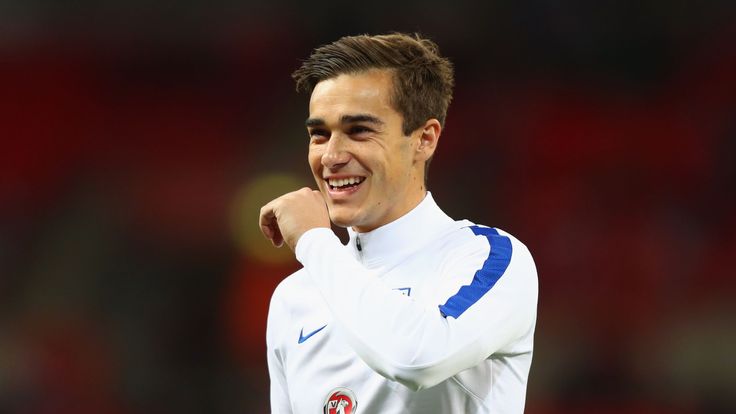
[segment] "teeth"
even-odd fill
[[[362,179],[358,177],[348,177],[350,178],[338,179],[328,179],[328,184],[333,187],[340,187],[359,183]]]

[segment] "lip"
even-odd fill
[[[360,184],[356,186],[338,190],[336,189],[332,189],[328,183],[328,179],[340,179],[354,177],[357,175],[333,175],[324,179],[324,183],[326,191],[331,200],[338,202],[343,201],[347,201],[354,196],[353,195],[361,190],[367,179],[365,176],[363,180]]]

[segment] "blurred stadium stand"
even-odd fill
[[[348,34],[417,30],[435,39],[457,67],[457,89],[437,155],[430,170],[430,190],[449,214],[510,230],[534,252],[540,276],[539,318],[527,406],[529,414],[610,413],[736,413],[736,313],[733,259],[736,255],[736,11],[735,2],[603,1],[375,2],[353,3],[325,0],[302,3],[235,1],[156,3],[120,0],[61,2],[28,0],[0,2],[0,397],[0,412],[24,414],[67,413],[268,413],[268,379],[265,363],[265,320],[270,294],[282,278],[299,267],[288,251],[271,249],[258,233],[256,222],[259,205],[282,193],[312,182],[306,162],[307,137],[302,124],[307,114],[307,97],[294,94],[290,74],[314,47]]]

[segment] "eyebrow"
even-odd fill
[[[343,115],[340,119],[340,124],[347,124],[365,122],[380,125],[386,124],[380,119],[372,115],[366,114],[356,114],[354,115]],[[323,126],[326,124],[324,120],[320,118],[310,118],[306,120],[305,125],[308,127],[314,127]]]

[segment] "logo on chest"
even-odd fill
[[[407,296],[411,296],[411,287],[404,287],[400,288],[395,288],[392,290],[400,292],[403,295]]]
[[[347,388],[341,387],[331,390],[324,404],[323,414],[356,414],[357,402],[353,391]]]

